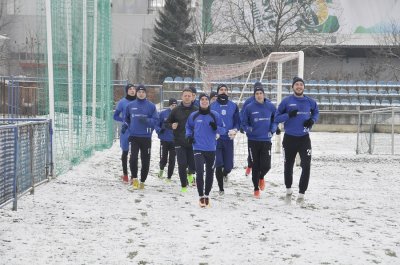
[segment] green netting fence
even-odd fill
[[[43,77],[43,89],[40,97],[45,99],[37,112],[47,115],[54,119],[54,150],[55,174],[62,173],[92,154],[94,150],[100,150],[111,146],[113,139],[113,122],[112,118],[113,100],[113,93],[111,81],[111,8],[109,0],[60,0],[54,1],[38,0],[39,36],[45,44],[48,39],[46,24],[47,19],[46,8],[50,4],[51,16],[52,51],[54,78],[54,101],[52,99],[51,75],[47,67],[37,73]],[[46,67],[49,61],[47,45],[42,45],[43,51],[39,51],[45,55],[46,61]]]

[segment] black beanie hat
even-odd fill
[[[254,94],[258,91],[263,91],[261,92],[265,93],[261,82],[257,81],[256,83],[255,81],[254,88]]]
[[[294,77],[292,83],[292,89],[295,83],[300,81],[301,83],[302,81],[303,85],[305,85],[304,80],[302,78],[298,77]]]
[[[137,86],[136,89],[137,92],[141,90],[145,92],[146,92],[146,88],[145,87],[143,84],[141,84]]]
[[[130,83],[125,86],[125,91],[127,95],[129,88],[131,88],[132,87],[136,89],[134,85]]]
[[[193,92],[191,93],[195,93],[196,95],[197,91],[196,88],[192,86],[189,87],[189,89]]]
[[[211,91],[210,94],[210,99],[216,96],[217,96],[217,92],[213,91]]]
[[[199,102],[200,101],[202,97],[206,97],[209,101],[210,100],[209,96],[207,94],[203,93],[201,93],[198,98],[199,98]]]
[[[169,101],[169,106],[171,106],[173,104],[177,104],[177,100],[174,98],[170,98]]]
[[[227,88],[228,87],[224,84],[219,84],[217,87],[217,93],[218,93],[220,88],[223,87]]]

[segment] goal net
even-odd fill
[[[387,154],[396,155],[400,154],[400,107],[391,107],[389,108],[384,108],[361,111],[359,113],[356,154]]]
[[[233,64],[207,65],[201,69],[203,84],[204,87],[215,91],[218,84],[223,83],[227,85],[230,92],[230,99],[234,101],[241,108],[245,100],[249,97],[253,95],[253,86],[256,81],[262,82],[265,92],[265,96],[272,101],[272,103],[278,105],[281,101],[283,97],[291,93],[291,83],[294,76],[303,77],[304,67],[304,54],[301,50],[297,52],[273,52],[266,57],[252,61]],[[235,144],[235,156],[244,158],[243,165],[247,157],[247,141],[246,137],[237,137]],[[276,153],[280,153],[281,147],[280,143],[281,139],[280,135],[274,137],[272,150],[275,150]]]
[[[267,96],[273,103],[279,103],[282,95],[290,92],[291,80],[296,76],[303,77],[304,65],[304,53],[301,51],[297,52],[274,52],[263,58],[252,61],[233,64],[207,65],[201,69],[202,79],[206,87],[211,87],[212,91],[219,83],[223,82],[230,86],[232,99],[240,104],[249,96],[253,94],[253,86],[256,81],[262,82]]]

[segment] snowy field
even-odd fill
[[[0,210],[0,264],[233,264],[400,264],[400,156],[355,155],[356,134],[312,133],[313,155],[309,188],[304,206],[296,205],[297,187],[300,168],[295,169],[295,194],[290,202],[284,201],[283,162],[281,154],[273,154],[272,170],[267,176],[266,190],[262,192],[261,199],[254,199],[251,178],[245,177],[242,163],[231,174],[223,196],[219,196],[216,180],[211,195],[211,208],[199,209],[196,188],[191,188],[187,194],[181,194],[176,172],[170,185],[157,178],[159,141],[154,139],[151,167],[145,190],[131,191],[119,180],[120,168],[120,150],[117,142],[111,149],[96,153],[93,157],[54,180],[37,188],[34,195],[26,195],[18,201],[18,211],[12,212],[10,204]]]

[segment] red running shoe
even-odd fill
[[[123,175],[122,179],[124,183],[129,183],[129,180],[128,175]]]

